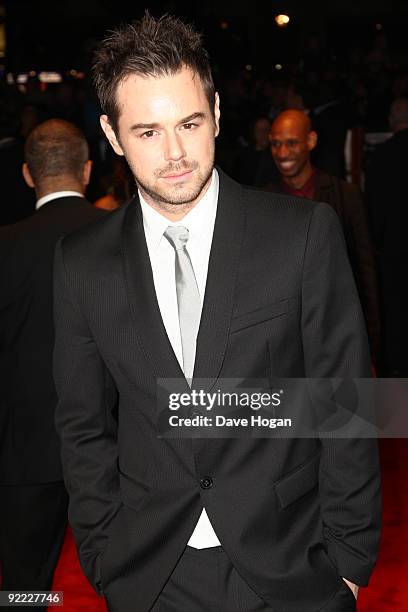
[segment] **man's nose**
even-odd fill
[[[278,149],[277,151],[277,155],[278,159],[286,159],[289,155],[289,149],[287,145],[283,143],[282,143]]]
[[[175,132],[170,133],[166,136],[165,147],[165,151],[164,153],[166,161],[178,161],[184,157],[185,157],[185,150],[183,144],[181,135],[180,135]]]

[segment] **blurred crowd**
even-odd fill
[[[318,172],[318,184],[330,184],[348,203],[342,207],[347,213],[340,213],[339,200],[329,202],[340,215],[352,264],[365,311],[375,366],[380,373],[404,377],[408,369],[404,348],[407,337],[405,318],[407,297],[405,293],[405,237],[403,233],[406,195],[402,181],[407,169],[408,125],[408,57],[389,49],[387,35],[379,31],[368,51],[353,45],[336,58],[317,35],[309,35],[304,47],[301,60],[284,66],[272,65],[268,73],[258,73],[252,65],[226,73],[216,72],[216,83],[221,99],[222,120],[216,155],[219,166],[241,183],[259,188],[286,190],[303,197],[327,198],[313,181],[308,192],[298,181],[287,181],[271,147],[271,131],[275,120],[285,111],[292,109],[306,114],[310,121],[309,131],[317,135],[313,146],[297,153],[311,167],[306,182]],[[35,208],[35,195],[22,178],[21,169],[24,159],[24,143],[34,128],[46,120],[57,118],[71,122],[82,130],[89,145],[93,168],[87,191],[87,199],[97,207],[112,210],[129,200],[135,190],[134,181],[124,159],[114,156],[99,126],[100,110],[88,78],[78,79],[72,76],[54,84],[44,84],[33,74],[24,85],[0,82],[0,168],[3,198],[0,207],[0,225],[12,224],[32,214]],[[350,202],[350,193],[340,181],[347,177],[345,151],[347,135],[354,128],[359,128],[362,134],[381,133],[387,141],[369,156],[364,153],[364,136],[359,143],[359,154],[363,162],[352,199],[358,205]],[[369,243],[373,254],[356,263],[361,245],[361,222],[365,254]],[[367,279],[368,274],[371,297],[368,301],[361,286],[361,278]],[[377,306],[373,306],[373,292],[378,294]],[[287,163],[293,161],[289,151]]]
[[[365,52],[357,46],[345,51],[342,58],[333,56],[317,36],[309,36],[301,62],[286,66],[275,66],[271,75],[262,75],[256,78],[247,69],[240,74],[223,79],[220,89],[223,103],[223,144],[233,149],[239,144],[251,142],[255,136],[253,129],[254,118],[265,117],[272,120],[283,110],[290,108],[303,109],[308,112],[319,135],[319,144],[314,154],[316,165],[342,178],[345,174],[344,159],[344,147],[347,130],[359,126],[366,132],[387,132],[389,128],[388,116],[391,104],[394,99],[408,95],[408,57],[389,52],[386,35],[379,33],[375,38],[372,48]]]

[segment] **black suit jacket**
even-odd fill
[[[57,400],[52,373],[52,354],[54,341],[52,290],[53,255],[58,238],[105,215],[80,197],[64,197],[48,202],[31,216],[16,224],[0,228],[0,362],[1,382],[0,405],[0,484],[29,484],[51,482],[62,479],[59,441],[55,430],[54,413]]]
[[[388,140],[377,147],[369,161],[366,173],[365,190],[366,203],[375,246],[382,257],[406,258],[408,251],[406,236],[406,230],[408,222],[407,190],[406,181],[408,166],[406,153],[408,145],[408,128],[397,132]]]
[[[384,326],[384,364],[387,374],[397,377],[408,377],[408,359],[407,355],[408,333],[407,315],[408,303],[407,272],[408,244],[407,240],[408,214],[406,178],[408,170],[407,154],[408,142],[408,129],[404,129],[394,134],[391,138],[377,148],[373,154],[367,169],[366,178],[366,198],[374,241],[377,252],[381,278],[380,287]]]
[[[380,522],[377,446],[374,440],[335,439],[171,439],[158,437],[157,377],[179,379],[181,390],[189,390],[165,332],[155,294],[139,203],[136,199],[99,224],[64,239],[57,247],[55,307],[56,325],[55,372],[58,394],[57,425],[62,441],[62,454],[66,483],[70,496],[70,520],[77,540],[82,565],[92,584],[107,596],[110,609],[121,612],[149,610],[175,566],[204,506],[221,542],[242,577],[273,609],[291,612],[300,610],[313,612],[331,598],[341,584],[341,576],[366,585],[375,560]],[[195,362],[194,381],[206,378],[214,390],[221,377],[249,379],[283,377],[370,376],[370,362],[363,320],[337,217],[328,206],[244,189],[220,172],[220,192]],[[214,486],[203,490],[199,481],[210,475]]]

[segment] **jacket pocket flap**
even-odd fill
[[[140,510],[147,500],[150,492],[150,488],[142,482],[138,481],[119,470],[120,493],[123,503],[135,510]]]
[[[289,311],[289,299],[284,299],[259,309],[237,316],[232,319],[230,333],[243,329],[282,315]]]
[[[274,486],[282,508],[286,507],[314,488],[318,484],[319,474],[320,450],[295,471],[279,480]]]

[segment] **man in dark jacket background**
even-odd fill
[[[390,126],[394,134],[390,139],[378,147],[370,160],[366,175],[366,200],[374,243],[378,256],[380,275],[380,291],[384,329],[383,337],[384,343],[384,374],[396,377],[408,377],[408,360],[407,356],[408,334],[407,314],[408,310],[408,297],[406,263],[408,259],[408,249],[406,235],[408,223],[408,211],[406,185],[406,178],[408,170],[407,154],[408,148],[408,98],[399,98],[393,102],[390,112]]]
[[[366,321],[373,361],[377,361],[380,339],[380,321],[375,263],[361,194],[356,186],[319,170],[311,164],[311,153],[317,144],[318,134],[312,130],[310,118],[302,111],[298,110],[283,111],[275,120],[270,131],[271,152],[280,176],[280,181],[267,185],[270,190],[327,203],[336,211],[342,225],[349,258]]]
[[[0,563],[2,570],[2,590],[50,590],[54,571],[63,541],[67,519],[67,496],[62,477],[59,441],[54,428],[54,411],[57,399],[52,376],[52,355],[54,340],[52,304],[52,273],[54,248],[59,237],[105,215],[83,198],[91,171],[88,146],[84,136],[73,124],[60,120],[49,120],[35,128],[26,142],[23,172],[27,184],[35,190],[37,198],[36,213],[16,224],[3,227],[0,232],[0,360],[2,379],[0,403]]]

